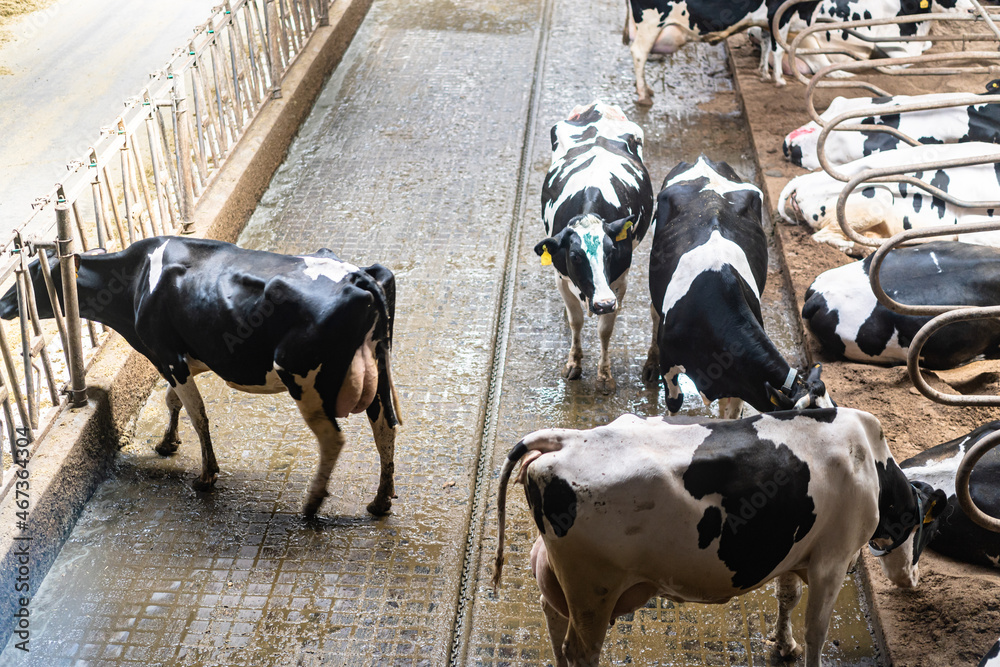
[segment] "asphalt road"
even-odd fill
[[[0,45],[0,88],[0,235],[5,235],[31,214],[31,201],[50,192],[65,172],[68,161],[81,158],[98,137],[102,126],[109,126],[122,108],[122,101],[140,91],[150,73],[163,66],[176,48],[182,46],[196,25],[208,19],[215,0],[61,0],[6,27],[13,39]]]

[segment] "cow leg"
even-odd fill
[[[173,387],[168,385],[165,400],[169,413],[169,421],[161,442],[154,448],[157,453],[164,456],[170,455],[176,452],[180,443],[180,439],[177,432],[178,431],[179,413],[182,406],[181,401]]]
[[[336,422],[330,419],[321,408],[309,405],[312,401],[301,400],[297,402],[300,412],[317,439],[319,452],[319,459],[316,471],[307,491],[307,495],[302,510],[304,516],[309,518],[315,515],[323,501],[328,495],[327,486],[329,478],[345,442],[343,434]]]
[[[610,370],[610,363],[609,346],[617,316],[617,311],[598,316],[598,331],[601,348],[596,386],[602,393],[609,394],[615,392],[616,384]]]
[[[652,321],[652,340],[647,355],[647,359],[643,367],[642,374],[642,381],[650,384],[656,382],[658,383],[660,378],[660,353],[658,341],[658,336],[660,320],[659,316],[654,306],[650,306],[650,310]]]
[[[652,49],[656,43],[661,30],[657,21],[647,18],[636,25],[636,34],[630,46],[630,51],[632,56],[636,80],[637,99],[636,104],[642,106],[652,106],[653,91],[646,83],[644,71],[646,62]]]
[[[680,366],[672,366],[664,377],[664,383],[667,391],[666,406],[671,415],[678,413],[683,405],[684,397],[679,385],[678,377],[683,370]]]
[[[568,285],[568,281],[557,275],[558,287],[564,301],[567,318],[572,334],[572,341],[567,363],[563,372],[563,377],[570,380],[579,379],[582,373],[581,363],[582,359],[582,341],[581,334],[583,325],[584,315],[580,300]]]
[[[200,440],[202,453],[202,475],[193,481],[192,486],[199,491],[207,491],[211,489],[216,481],[219,470],[211,441],[209,429],[209,422],[202,398],[192,375],[182,384],[177,384],[173,389],[188,414]]]
[[[569,624],[569,619],[564,616],[551,605],[547,600],[544,595],[540,595],[540,600],[551,642],[556,667],[567,667],[568,663],[565,655],[563,651],[563,645],[565,641]]]
[[[392,500],[395,496],[394,489],[394,446],[396,434],[396,428],[390,426],[386,416],[386,411],[382,407],[376,420],[369,418],[376,446],[380,459],[380,480],[375,499],[366,507],[367,511],[374,515],[383,515],[389,512]]]
[[[570,617],[563,652],[568,664],[577,667],[598,667],[600,655],[606,634],[611,622],[614,600],[607,597],[599,600],[591,598],[576,601],[569,599]]]
[[[802,648],[795,642],[792,632],[791,613],[800,600],[802,591],[800,577],[793,572],[788,572],[776,578],[776,596],[778,603],[778,614],[774,633],[768,637],[774,642],[782,658],[791,659],[798,658],[803,652]]]
[[[848,563],[844,562],[834,567],[828,566],[819,571],[810,568],[808,579],[809,591],[806,614],[806,667],[820,667],[822,650],[827,636],[829,623],[838,594],[842,586]]]

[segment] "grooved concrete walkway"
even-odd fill
[[[344,665],[547,664],[551,655],[526,557],[533,537],[521,494],[512,490],[508,519],[508,564],[499,600],[487,591],[495,531],[495,474],[500,458],[525,432],[548,425],[583,427],[609,421],[626,411],[660,415],[663,400],[638,380],[650,338],[645,245],[640,249],[625,310],[613,338],[612,371],[620,386],[614,397],[595,394],[596,325],[587,322],[583,380],[567,384],[559,375],[569,342],[551,269],[539,267],[531,248],[542,236],[537,197],[549,159],[548,128],[574,106],[598,97],[618,103],[646,130],[646,157],[656,186],[676,162],[705,152],[752,177],[750,155],[721,49],[698,46],[648,70],[659,97],[651,111],[631,107],[631,60],[620,42],[622,10],[617,0],[454,0],[377,0],[241,240],[245,246],[295,253],[327,247],[356,264],[382,262],[397,273],[398,295],[394,364],[405,423],[397,444],[397,498],[391,516],[377,521],[364,514],[377,482],[377,457],[364,418],[345,420],[349,443],[333,474],[321,521],[305,524],[296,514],[315,461],[315,442],[288,396],[255,397],[231,391],[215,379],[201,381],[222,472],[216,492],[199,496],[187,484],[201,466],[195,435],[185,420],[180,454],[164,460],[150,450],[164,428],[163,386],[153,394],[121,456],[116,476],[97,491],[35,600],[30,662],[41,665],[260,664]],[[719,607],[656,602],[614,626],[606,653],[612,664],[765,664],[764,628],[776,611],[768,590]],[[502,378],[496,441],[489,441],[479,505],[474,500],[504,280],[513,280],[514,304]],[[855,586],[847,585],[827,653],[842,664],[873,665],[871,638],[858,618]],[[778,273],[772,270],[767,291],[767,326],[793,359],[798,353]],[[462,570],[471,531],[470,587],[462,592]],[[25,658],[7,647],[0,664],[22,664]],[[507,245],[515,238],[514,267],[505,267]],[[532,105],[534,82],[543,84]]]

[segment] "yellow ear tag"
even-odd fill
[[[543,252],[540,259],[542,266],[548,266],[552,264],[552,257],[547,249],[543,249]]]
[[[920,5],[919,5],[921,9],[927,9],[929,5],[929,0],[921,0]]]
[[[615,239],[616,242],[626,241],[628,236],[628,231],[632,225],[632,221],[628,220],[625,224],[621,232]]]

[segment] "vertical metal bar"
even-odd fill
[[[114,220],[119,236],[120,248],[124,249],[127,245],[126,241],[126,237],[117,203],[117,194],[106,165],[102,169],[104,178],[103,182],[108,193]]]
[[[38,313],[36,295],[34,285],[30,279],[30,274],[27,270],[27,263],[22,253],[21,258],[25,269],[24,276],[27,293],[27,306],[33,333],[30,353],[32,358],[36,355],[40,356],[42,368],[49,391],[49,396],[53,406],[59,405],[59,397],[47,347],[48,342],[41,324],[41,320]],[[40,398],[41,389],[39,385],[38,392],[39,396],[36,401]],[[67,224],[72,228],[68,220],[68,206],[67,211]],[[65,204],[60,204],[56,206],[65,206]]]
[[[120,163],[122,179],[122,189],[125,213],[125,221],[129,239],[129,244],[134,243],[135,239],[133,226],[134,227],[130,202],[130,184],[131,170],[129,165],[128,144],[128,138],[125,132],[123,121],[119,121],[118,133],[122,136],[123,143],[120,148]]]
[[[29,329],[29,317],[27,301],[26,270],[23,254],[27,252],[27,248],[20,246],[19,264],[15,271],[16,286],[18,298],[19,314],[19,323],[21,339],[21,350],[24,372],[25,386],[28,408],[28,423],[32,429],[37,428],[37,409],[35,397],[31,349],[31,335]]]
[[[89,245],[85,231],[82,217],[78,211],[77,201],[74,201],[71,208],[77,231],[80,237],[82,250],[85,252],[89,249]],[[87,326],[93,349],[98,346],[97,333],[93,321],[86,320]],[[51,280],[51,274],[45,271],[43,275],[47,275],[49,279],[46,284],[48,290],[48,285]],[[51,290],[49,290],[50,298],[50,302],[55,303]],[[60,332],[64,342],[64,350],[65,348],[65,336]]]
[[[39,249],[38,255],[42,268],[42,275],[47,295],[49,299],[63,346],[68,368],[71,361],[69,354],[69,340],[68,342],[66,323],[63,314],[63,310],[58,300],[54,282],[51,276],[51,270],[48,260],[48,252],[44,249]]]
[[[79,307],[77,290],[75,258],[73,254],[73,232],[66,208],[56,205],[58,233],[57,245],[60,264],[68,332],[70,343],[70,376],[69,403],[71,407],[81,407],[87,403]]]
[[[282,96],[279,80],[279,54],[278,39],[275,33],[276,11],[274,7],[275,0],[266,0],[264,10],[265,32],[267,45],[268,61],[271,83],[271,96],[276,99]]]
[[[188,121],[188,110],[182,76],[176,76],[171,66],[168,76],[172,76],[173,84],[172,92],[174,104],[175,144],[178,166],[180,193],[179,200],[181,211],[181,217],[182,233],[190,231],[193,209],[193,177],[191,171],[191,154]]]
[[[20,385],[13,358],[13,353],[7,339],[4,327],[0,324],[0,355],[3,359],[9,385],[14,394],[15,402],[24,432],[24,436],[30,442],[34,440],[34,434],[31,424],[29,412],[25,404],[25,400],[20,388]],[[14,420],[10,419],[11,425]]]
[[[324,27],[329,26],[329,4],[328,0],[318,0],[320,9],[320,15],[319,26]]]
[[[166,127],[158,104],[155,109],[155,118],[157,122],[155,128],[160,139],[156,149],[159,162],[164,166],[164,193],[171,224],[172,231],[178,227],[177,213],[180,209],[177,182],[171,169],[171,161],[168,157],[170,152],[166,136]]]
[[[157,203],[159,228],[153,230],[158,234],[163,234],[166,227],[164,205],[167,195],[164,188],[161,184],[161,180],[156,143],[154,139],[153,116],[155,107],[147,88],[143,93],[143,105],[147,107],[148,114],[145,118],[145,124],[153,174],[155,196]],[[165,203],[169,207],[169,202]]]
[[[147,231],[146,226],[142,225],[143,236],[147,237],[158,234],[154,216],[154,210],[151,200],[141,152],[136,137],[133,136],[130,145],[133,160],[136,166],[135,175],[136,179],[140,185],[140,191],[142,195],[150,230]],[[85,239],[81,238],[83,251],[87,250]],[[139,222],[142,223],[141,217]]]
[[[100,170],[98,169],[96,152],[91,149],[89,168],[93,170],[91,184],[92,197],[93,197],[98,240],[98,246],[107,250],[107,237],[109,233],[106,217],[106,211],[103,201],[103,192],[100,182]]]

